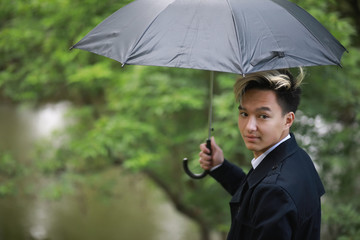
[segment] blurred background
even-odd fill
[[[98,0],[1,0],[0,5],[0,239],[11,240],[31,239],[42,240],[142,239],[217,240],[224,239],[229,227],[230,216],[228,206],[230,196],[210,177],[196,181],[190,179],[182,170],[182,158],[190,157],[193,171],[201,171],[197,165],[198,145],[207,138],[208,96],[209,72],[196,70],[135,66],[121,67],[120,63],[88,52],[68,49],[110,14],[131,1]],[[333,66],[307,68],[302,100],[293,129],[298,141],[311,155],[324,183],[327,193],[323,198],[322,239],[360,239],[360,174],[360,130],[360,1],[304,0],[294,1],[313,15],[348,49],[342,60],[343,68]],[[251,153],[245,149],[237,129],[237,107],[233,97],[232,88],[237,76],[233,74],[216,73],[214,107],[214,135],[228,158],[246,170],[250,168]]]

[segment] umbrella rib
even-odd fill
[[[318,38],[316,34],[315,35],[312,29],[311,29],[301,21],[297,15],[292,10],[292,8],[285,7],[285,3],[283,1],[275,0],[271,0],[275,3],[287,10],[289,14],[290,14],[310,32],[312,36],[316,38],[321,45],[329,52],[334,59],[338,59],[332,50],[332,49],[322,42],[322,40]],[[309,15],[306,17],[311,18],[316,22],[317,22],[319,26],[323,28],[323,30],[329,33],[329,37],[330,37],[344,49],[344,51],[347,51],[343,45],[338,42],[338,40],[334,37],[330,33],[319,21],[306,11],[299,6],[295,4],[295,7],[297,7],[301,9],[304,14]],[[341,66],[341,64],[339,60],[335,62],[337,65]],[[288,2],[286,2],[286,4],[291,5],[294,3]]]
[[[264,26],[266,26],[269,32],[276,43],[277,46],[280,51],[281,47],[282,46],[280,46],[278,41],[276,37],[275,37],[273,32],[263,17],[262,14],[259,14],[259,15],[261,18],[264,24]],[[283,57],[281,57],[285,60],[283,61],[286,61],[287,64],[290,65],[287,59]],[[280,56],[276,54],[272,56],[271,59],[275,57]],[[281,52],[283,52],[282,49]]]
[[[173,4],[174,1],[170,3],[158,13],[156,15],[153,19],[148,25],[139,38],[136,42],[133,47],[129,53],[130,55],[127,56],[125,60],[122,64],[124,66],[129,58],[130,58],[130,56],[134,49],[136,48],[138,44],[142,39],[145,34],[154,22],[164,10],[165,10],[172,4]]]
[[[239,59],[240,61],[239,62],[240,70],[243,76],[245,76],[243,63],[242,58],[241,49],[240,45],[241,46],[239,38],[239,34],[238,27],[236,23],[234,13],[232,8],[229,2],[229,0],[226,0],[228,6],[232,16],[232,20],[235,28],[235,34],[238,48],[239,52],[239,55],[238,55],[240,59]]]

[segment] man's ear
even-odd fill
[[[285,127],[286,129],[290,129],[290,128],[292,125],[295,119],[295,114],[292,112],[290,112],[286,114],[285,119],[286,117]]]

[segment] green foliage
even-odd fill
[[[357,239],[360,235],[360,217],[358,213],[360,211],[351,204],[346,204],[344,203],[337,206],[333,206],[325,205],[326,206],[323,210],[325,216],[324,219],[327,224],[324,228],[327,228],[327,233],[324,237],[324,239],[328,239],[330,240],[334,239],[343,240],[350,240]]]
[[[19,181],[25,174],[24,166],[20,164],[19,163],[10,152],[2,151],[0,149],[0,197],[11,195],[17,193],[17,188],[16,186]]]
[[[18,172],[18,167],[16,163],[11,154],[7,153],[3,153],[1,158],[0,161],[0,173],[3,175],[9,176],[16,175]]]

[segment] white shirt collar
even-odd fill
[[[262,154],[257,158],[253,158],[251,161],[251,162],[253,169],[255,169],[269,153],[282,143],[287,140],[291,138],[290,134],[287,135],[287,136],[270,148]]]

